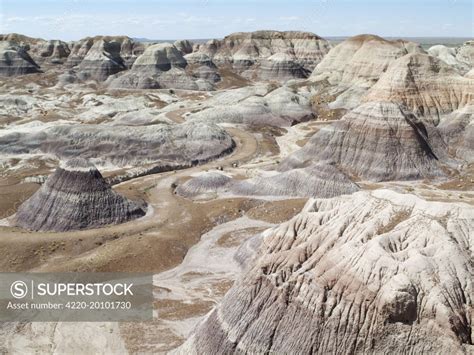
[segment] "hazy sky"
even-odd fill
[[[152,39],[207,38],[222,37],[233,32],[263,29],[311,31],[323,36],[340,36],[364,33],[372,33],[384,36],[444,36],[473,37],[474,29],[473,0],[359,0],[254,0],[88,0],[0,0],[0,33],[17,32],[31,36],[49,39],[55,38],[73,40],[92,35],[127,35],[133,37],[144,37]]]

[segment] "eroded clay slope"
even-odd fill
[[[426,54],[415,53],[404,56],[393,62],[377,83],[373,86],[364,99],[364,101],[388,101],[400,103],[425,120],[438,124],[441,116],[452,112],[474,101],[474,80],[462,76],[454,69],[441,60]]]
[[[261,243],[253,260],[247,260],[248,269],[219,304],[198,327],[191,338],[179,349],[178,353],[217,354],[246,353],[329,354],[446,353],[455,354],[468,353],[473,350],[474,294],[474,267],[473,263],[474,229],[474,209],[466,204],[427,202],[412,195],[402,195],[386,189],[329,199],[309,201],[303,212],[287,222],[263,233]]]
[[[379,181],[430,178],[444,175],[440,165],[440,158],[444,156],[442,141],[435,130],[429,128],[414,115],[397,104],[386,102],[368,102],[347,113],[342,119],[322,129],[313,136],[303,148],[291,155],[281,163],[280,169],[285,171],[297,167],[303,167],[322,161],[330,161],[347,173],[356,177]]]
[[[310,79],[313,81],[327,81],[330,85],[334,86],[334,92],[341,94],[337,100],[331,105],[335,108],[352,108],[358,105],[361,98],[369,88],[373,86],[393,61],[409,53],[414,53],[423,52],[423,49],[415,43],[401,40],[394,41],[390,41],[374,35],[359,35],[350,38],[344,41],[333,48],[329,52],[317,66],[313,72]]]
[[[35,73],[39,73],[40,69],[39,65],[32,59],[28,53],[26,48],[17,44],[18,43],[7,41],[0,41],[0,76],[12,76],[28,74]]]
[[[131,166],[139,166],[149,163],[177,166],[189,166],[193,164],[214,159],[232,151],[235,145],[230,135],[223,129],[213,124],[208,124],[201,122],[189,122],[181,124],[161,124],[137,127],[69,124],[50,125],[33,122],[32,125],[21,125],[5,132],[0,135],[0,152],[5,155],[32,154],[51,154],[60,159],[70,159],[76,157],[81,157],[93,159],[94,163],[101,165],[113,164],[120,167]]]
[[[238,73],[250,79],[275,80],[285,80],[289,78],[306,78],[330,49],[330,43],[313,33],[293,31],[282,32],[274,31],[256,31],[235,33],[227,36],[221,40],[211,40],[204,44],[196,45],[196,52],[207,55],[218,66],[229,66]]]
[[[26,229],[37,231],[67,231],[94,228],[111,224],[122,223],[145,215],[146,208],[129,200],[113,191],[93,164],[84,159],[76,158],[67,162],[57,169],[54,174],[50,176],[38,191],[20,206],[15,217],[15,224]]]

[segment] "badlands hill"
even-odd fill
[[[246,255],[246,270],[220,303],[197,328],[187,342],[176,352],[182,354],[230,354],[253,353],[320,354],[335,353],[345,354],[362,353],[371,354],[412,352],[417,353],[465,353],[472,342],[473,273],[474,214],[472,208],[464,204],[427,202],[410,195],[402,195],[386,190],[379,190],[371,193],[363,192],[337,198],[309,201],[302,213],[285,223],[262,233],[256,253]]]
[[[112,164],[119,167],[123,167],[150,164],[165,167],[189,166],[214,159],[231,152],[235,146],[231,136],[223,129],[215,125],[201,122],[189,122],[181,124],[159,124],[148,127],[104,126],[92,124],[61,124],[51,125],[34,122],[26,126],[24,131],[0,134],[0,152],[7,155],[22,154],[52,154],[62,160],[81,157],[91,159],[102,165]]]
[[[336,164],[341,170],[355,177],[379,181],[431,178],[443,175],[438,158],[433,147],[440,148],[433,139],[424,124],[415,115],[396,104],[388,102],[370,102],[362,105],[348,113],[339,121],[315,134],[305,146],[285,160],[280,166],[280,170],[290,170],[297,167],[303,167],[321,161],[329,161]]]
[[[360,98],[365,94],[367,90],[373,86],[394,60],[403,56],[409,53],[418,53],[423,52],[421,46],[415,43],[401,40],[394,41],[390,41],[374,35],[360,35],[347,39],[330,50],[313,72],[310,79],[315,82],[322,81],[327,81],[333,88],[332,93],[340,95],[331,107],[354,108],[360,102]]]
[[[246,196],[279,196],[302,197],[317,197],[326,198],[338,196],[345,194],[350,194],[359,190],[358,185],[352,182],[349,177],[342,173],[332,165],[328,164],[316,164],[308,168],[296,169],[286,172],[269,176],[261,177],[245,180],[235,180],[223,174],[212,172],[195,177],[178,186],[176,190],[177,194],[189,198],[203,197],[215,194]]]
[[[134,63],[130,71],[122,75],[111,78],[110,87],[115,88],[133,88],[146,89],[175,88],[191,90],[213,90],[213,80],[206,80],[206,77],[200,78],[201,67],[197,69],[195,73],[184,70],[189,66],[181,51],[172,44],[164,43],[150,46],[145,51]]]
[[[289,156],[280,166],[280,170],[285,171],[325,161],[335,164],[344,172],[358,179],[380,181],[433,178],[445,175],[446,171],[459,165],[451,158],[458,158],[462,161],[471,160],[467,156],[473,153],[472,131],[466,128],[472,120],[472,116],[466,113],[474,100],[474,82],[471,78],[463,76],[454,68],[442,60],[422,52],[417,45],[401,41],[388,41],[372,36],[358,36],[347,40],[334,48],[316,68],[311,79],[316,82],[327,81],[326,90],[337,97],[329,106],[333,108],[341,105],[350,110],[338,121],[316,133],[302,149]]]
[[[125,36],[104,36],[88,37],[75,42],[67,43],[60,41],[47,41],[15,34],[1,35],[0,41],[10,41],[25,49],[37,64],[62,64],[74,70],[68,74],[68,82],[93,80],[103,82],[110,77],[109,87],[127,89],[133,88],[144,89],[171,88],[194,90],[213,90],[222,77],[243,82],[250,80],[283,81],[294,78],[306,78],[329,50],[330,46],[327,41],[312,33],[299,32],[258,31],[249,33],[238,33],[227,36],[224,40],[214,40],[194,46],[188,40],[181,40],[174,43],[148,44],[139,43]],[[15,75],[28,73],[17,70]],[[117,74],[126,71],[124,75]]]
[[[24,49],[38,65],[59,64],[63,64],[69,55],[70,53],[70,48],[66,42],[58,40],[45,40],[38,38],[34,38],[14,33],[10,33],[12,34],[0,35],[0,42],[10,42],[15,44],[15,45]]]
[[[472,42],[450,49],[438,46],[425,51],[418,44],[401,40],[389,41],[374,35],[357,35],[333,47],[317,35],[304,32],[261,31],[232,34],[222,39],[196,44],[183,39],[172,43],[139,43],[125,36],[96,36],[69,43],[37,39],[14,34],[1,36],[0,87],[0,215],[0,271],[146,271],[154,274],[154,320],[146,323],[56,323],[0,324],[0,353],[84,353],[165,353],[172,350],[186,354],[257,353],[314,354],[473,353],[473,328],[474,142],[474,71],[470,57]],[[39,230],[65,233],[35,233]]]
[[[32,59],[25,48],[20,46],[13,42],[7,41],[0,41],[0,75],[7,76],[12,76],[21,75],[40,72],[40,68],[38,64]]]
[[[286,79],[291,77],[302,78],[307,77],[314,68],[329,50],[330,46],[327,41],[312,33],[290,31],[286,32],[268,31],[257,31],[246,33],[235,33],[227,36],[222,40],[213,40],[201,45],[197,45],[197,52],[205,54],[217,65],[229,65],[240,74],[246,77],[256,77],[276,79]]]
[[[453,48],[442,45],[435,45],[428,49],[429,54],[438,58],[454,68],[461,74],[465,74],[471,70],[474,66],[474,41],[467,41],[462,46]]]
[[[423,116],[425,121],[433,120],[435,124],[439,124],[440,116],[454,111],[474,102],[474,87],[473,80],[462,76],[454,69],[441,60],[426,54],[415,53],[404,56],[394,61],[367,94],[362,101],[386,101],[395,102],[407,107],[410,111],[419,116]]]
[[[95,228],[111,224],[119,224],[145,215],[146,209],[138,204],[127,199],[113,191],[93,164],[84,159],[78,158],[68,161],[56,170],[54,174],[50,176],[38,191],[24,203],[20,207],[15,217],[15,224],[26,229],[37,231],[66,231]]]

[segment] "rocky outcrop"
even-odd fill
[[[78,75],[82,80],[92,79],[100,81],[107,79],[107,77],[120,71],[130,68],[137,58],[144,50],[144,46],[140,43],[135,42],[128,37],[122,36],[98,36],[94,37],[88,37],[76,42],[72,45],[71,52],[66,63],[70,67],[77,67]]]
[[[440,116],[454,111],[474,101],[474,80],[463,77],[454,69],[441,60],[426,54],[414,53],[402,57],[393,62],[377,83],[373,86],[364,99],[364,101],[391,101],[403,105],[426,121],[432,121],[435,125],[439,122]]]
[[[174,42],[174,46],[184,55],[189,54],[193,52],[193,44],[188,40],[179,40]]]
[[[11,76],[22,75],[26,74],[37,73],[41,71],[39,66],[30,56],[27,51],[28,47],[23,47],[14,42],[8,41],[0,41],[0,75],[5,76]]]
[[[229,176],[225,175],[221,173],[213,172],[208,172],[192,178],[180,185],[176,189],[176,193],[181,196],[189,198],[193,198],[201,195],[221,193],[225,192],[230,190],[234,184],[234,180]]]
[[[457,59],[458,48],[453,47],[449,47],[442,45],[436,45],[428,48],[428,54],[437,58],[443,61],[447,64],[455,68],[459,73],[464,74],[470,70],[472,66],[467,64],[466,62],[461,61]]]
[[[227,36],[222,40],[212,40],[196,48],[197,52],[207,55],[218,66],[230,65],[236,72],[248,78],[254,79],[259,78],[266,80],[285,80],[289,77],[301,78],[307,76],[321,60],[329,50],[330,46],[328,42],[315,34],[303,32],[257,31],[246,33],[235,33]],[[262,74],[260,71],[260,64],[265,68]]]
[[[183,354],[235,354],[248,353],[309,354],[466,353],[472,351],[474,303],[474,267],[472,263],[474,240],[474,209],[466,204],[427,202],[412,195],[405,195],[386,190],[375,190],[336,198],[309,201],[302,213],[287,222],[266,231],[260,236],[260,246],[252,257],[245,261],[246,269],[240,280],[236,282],[220,303],[197,328],[185,344],[174,353]]]
[[[447,143],[453,155],[470,163],[474,163],[474,105],[469,105],[452,113],[451,115],[444,117],[438,127],[438,128],[442,134],[443,138]]]
[[[415,43],[401,40],[393,41],[386,40],[380,37],[372,35],[359,35],[346,40],[334,47],[329,52],[317,66],[311,76],[311,81],[326,81],[331,85],[335,87],[334,92],[340,95],[332,105],[333,108],[345,108],[350,109],[355,107],[360,103],[360,99],[366,92],[371,87],[377,82],[380,77],[394,60],[403,56],[409,53],[416,53],[423,52],[423,49]]]
[[[83,159],[77,158],[69,161],[59,167],[46,181],[34,195],[21,205],[15,217],[16,225],[26,229],[37,231],[52,231],[59,232],[95,228],[111,224],[117,224],[141,217],[145,215],[145,207],[129,200],[113,191],[93,164]]]
[[[213,159],[232,151],[235,145],[229,134],[223,129],[215,125],[202,122],[188,122],[181,124],[162,124],[136,127],[77,124],[36,125],[31,129],[19,127],[18,131],[6,132],[0,136],[0,152],[4,154],[25,154],[48,153],[63,159],[70,159],[76,157],[92,159],[96,165],[108,165],[113,164],[119,167],[140,166],[147,164],[155,164],[159,166],[188,166]]]
[[[340,120],[316,133],[302,149],[289,156],[280,166],[280,170],[289,170],[294,168],[307,166],[320,161],[330,161],[351,176],[377,181],[431,178],[443,175],[439,159],[444,156],[442,141],[436,131],[423,123],[413,114],[397,104],[385,102],[370,102],[362,105],[348,113]]]
[[[279,196],[308,197],[329,198],[346,194],[350,194],[359,190],[359,187],[333,165],[322,163],[318,163],[306,168],[296,169],[271,176],[264,176],[252,179],[238,185],[235,189],[236,194],[243,194],[252,196]]]
[[[189,198],[193,198],[202,195],[212,195],[217,193],[230,195],[259,196],[313,197],[326,198],[338,196],[345,194],[350,194],[359,190],[359,187],[355,184],[346,176],[333,166],[326,164],[316,164],[308,168],[298,169],[270,176],[264,176],[247,180],[234,180],[227,176],[219,173],[207,173],[193,178],[178,186],[176,192],[180,195]]]
[[[39,38],[34,38],[14,33],[0,35],[0,41],[7,41],[11,42],[27,51],[33,60],[40,65],[44,64],[63,64],[69,55],[70,51],[68,44],[66,42],[58,40],[46,40]]]
[[[66,64],[70,67],[74,67],[80,64],[94,43],[94,38],[88,37],[72,43],[70,44],[71,51]]]
[[[198,78],[185,70],[188,64],[182,54],[174,45],[167,43],[161,43],[148,47],[145,51],[135,62],[130,71],[121,75],[111,77],[109,83],[109,87],[114,88],[147,89],[170,88],[194,90],[209,90],[213,89],[212,83],[203,79]]]
[[[50,40],[48,41],[43,41],[39,42],[31,47],[30,53],[37,63],[42,64],[61,64],[65,63],[70,53],[69,47],[67,43],[59,40]]]
[[[145,51],[137,60],[133,65],[133,69],[151,73],[155,73],[157,70],[162,71],[166,71],[172,68],[180,68],[182,69],[186,67],[187,63],[180,51],[173,45],[169,43],[160,43],[148,47]]]
[[[466,64],[470,69],[474,69],[474,40],[473,40],[465,42],[461,47],[458,48],[456,56],[457,60],[462,63],[466,63]]]
[[[35,38],[20,34],[16,33],[10,33],[6,34],[0,34],[0,41],[7,41],[15,43],[20,46],[25,47],[27,47],[35,45],[46,41],[44,40],[39,38]]]
[[[121,56],[121,43],[117,41],[105,41],[101,39],[95,42],[77,67],[78,77],[82,80],[86,80],[93,79],[99,81],[104,81],[111,75],[127,69],[126,63]]]
[[[308,98],[300,94],[294,92],[291,88],[284,86],[269,92],[266,86],[261,93],[251,93],[245,88],[233,90],[217,95],[207,103],[203,110],[188,116],[188,120],[195,120],[207,122],[217,122],[242,123],[254,126],[262,126],[266,125],[277,126],[290,126],[296,123],[306,121],[316,116],[312,111]]]
[[[77,75],[75,71],[70,69],[63,73],[58,76],[58,80],[56,86],[58,87],[62,87],[69,84],[72,84],[78,81],[78,79]]]
[[[191,65],[206,66],[211,67],[215,67],[215,66],[210,57],[206,54],[198,52],[194,52],[186,55],[184,57],[187,63]]]
[[[263,80],[278,80],[283,81],[288,80],[294,78],[307,78],[309,75],[311,73],[298,63],[297,58],[293,55],[286,53],[277,53],[264,60],[262,60],[259,73],[259,78]]]

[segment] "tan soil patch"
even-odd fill
[[[165,320],[179,320],[185,318],[189,318],[201,316],[205,315],[207,313],[214,307],[215,303],[211,301],[207,301],[196,299],[196,303],[186,303],[182,301],[178,300],[164,299],[159,299],[154,301],[154,308],[159,310],[158,315],[159,318]]]
[[[267,228],[250,228],[229,232],[222,235],[217,242],[217,246],[227,248],[235,247],[240,245],[248,239],[253,236],[265,230]]]
[[[251,209],[246,215],[251,218],[264,221],[269,223],[273,223],[277,224],[282,223],[290,219],[300,212],[304,206],[308,199],[299,199],[266,202],[258,206]]]

